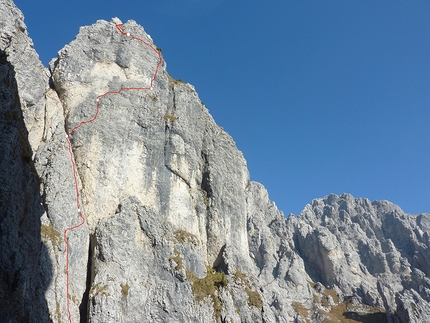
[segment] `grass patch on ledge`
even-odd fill
[[[233,277],[234,277],[235,282],[241,281],[245,286],[245,292],[246,292],[248,296],[248,300],[247,301],[249,306],[252,307],[256,307],[260,309],[264,308],[263,307],[261,296],[256,290],[252,288],[251,284],[249,282],[249,277],[245,274],[239,270],[237,269]]]
[[[219,272],[212,268],[207,265],[207,275],[203,278],[198,278],[195,274],[188,270],[186,271],[187,275],[187,279],[192,282],[192,291],[194,296],[196,300],[200,302],[209,297],[212,299],[214,311],[214,314],[218,322],[220,317],[222,308],[222,304],[218,294],[219,289],[227,286],[228,282],[227,278],[223,272]]]
[[[174,235],[176,240],[180,243],[183,244],[187,241],[192,244],[196,245],[198,241],[197,237],[193,234],[187,231],[181,229],[177,229],[179,230],[174,231]]]
[[[47,241],[47,240],[51,241],[51,242],[54,247],[58,246],[61,242],[62,241],[61,237],[61,233],[55,229],[54,228],[52,224],[46,225],[41,224],[41,236],[43,241]]]
[[[169,74],[167,74],[168,78],[169,86],[171,89],[176,85],[186,85],[186,83],[181,79],[176,79],[172,78]]]
[[[178,271],[184,268],[183,259],[180,252],[175,248],[174,249],[174,253],[175,255],[170,257],[169,260],[173,260],[176,264],[175,268],[173,268],[177,271]],[[187,275],[188,277],[188,274]]]
[[[292,302],[292,306],[294,310],[302,316],[306,321],[306,322],[310,322],[308,320],[308,315],[309,313],[307,308],[303,306],[304,305],[298,302]]]
[[[164,116],[163,117],[163,118],[166,122],[170,121],[173,126],[173,123],[179,118],[175,116],[175,112],[173,111],[169,111],[167,110]]]
[[[125,297],[127,297],[129,293],[130,286],[126,283],[127,284],[121,284],[123,283],[120,284],[122,295]]]
[[[355,306],[351,303],[351,299],[340,302],[339,296],[334,289],[323,288],[325,289],[321,292],[314,293],[314,300],[315,302],[330,310],[325,310],[318,308],[314,308],[313,310],[326,318],[321,322],[326,323],[336,322],[343,323],[355,323],[359,322],[374,323],[387,323],[386,313],[384,308],[371,306],[366,304],[360,304],[359,306]],[[292,305],[296,312],[307,318],[308,309],[302,304],[297,302],[293,302]],[[315,289],[316,284],[314,282],[308,281],[311,287]],[[328,298],[331,297],[335,305],[331,305]]]

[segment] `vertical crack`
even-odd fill
[[[213,195],[213,191],[211,185],[211,180],[209,168],[208,156],[204,153],[202,151],[202,159],[203,161],[202,172],[201,189],[205,192],[206,196],[209,200]]]
[[[80,317],[80,323],[87,323],[89,316],[88,310],[89,312],[89,294],[90,290],[93,280],[93,261],[92,261],[94,253],[95,245],[95,236],[92,234],[90,234],[89,247],[88,254],[87,267],[86,284],[86,288],[84,293],[82,297],[81,303],[79,307]]]
[[[166,137],[169,132],[170,128],[172,128],[174,124],[174,122],[179,118],[175,116],[176,106],[176,96],[174,86],[172,86],[171,89],[173,95],[171,108],[168,106],[165,114],[163,118],[164,118],[165,124],[165,131]]]

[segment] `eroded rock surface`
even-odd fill
[[[79,223],[71,162],[75,162],[85,225],[69,233],[69,292],[71,319],[75,322],[308,322],[338,321],[423,322],[430,320],[429,214],[409,215],[392,203],[355,198],[347,194],[315,199],[297,216],[284,217],[261,184],[250,181],[245,159],[230,136],[215,122],[191,85],[171,78],[162,59],[152,89],[109,94],[101,97],[97,119],[76,130],[70,137],[73,153],[69,155],[65,137],[77,124],[94,116],[97,96],[120,88],[149,87],[159,58],[153,40],[135,21],[127,21],[122,28],[153,47],[123,35],[116,28],[117,18],[81,28],[75,40],[64,47],[46,69],[40,62],[27,33],[22,14],[10,0],[0,0],[1,49],[0,58],[1,183],[0,253],[0,316],[6,322],[67,322],[64,230]]]

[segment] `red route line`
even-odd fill
[[[67,233],[82,226],[86,222],[82,212],[80,202],[79,186],[77,178],[77,171],[75,162],[73,156],[72,146],[69,137],[77,130],[85,124],[89,124],[95,121],[99,113],[100,103],[100,99],[108,95],[114,95],[119,94],[124,91],[139,91],[152,90],[153,84],[157,76],[162,60],[160,52],[150,44],[144,40],[124,31],[120,28],[124,24],[116,24],[117,30],[123,35],[138,41],[146,45],[156,53],[159,59],[153,76],[150,82],[150,87],[131,87],[121,88],[117,91],[109,91],[96,97],[96,102],[97,102],[94,116],[90,119],[81,122],[65,135],[68,147],[75,186],[76,202],[77,211],[80,218],[80,223],[76,225],[69,227],[64,230],[63,237],[66,246],[65,255],[66,256],[65,265],[66,284],[65,291],[66,294],[68,321],[72,323],[70,308],[69,285],[69,244],[67,238]]]

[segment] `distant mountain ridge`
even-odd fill
[[[90,26],[81,27],[76,39],[62,49],[46,68],[42,65],[28,35],[23,15],[11,0],[0,0],[0,215],[0,322],[418,322],[430,322],[430,214],[407,215],[397,206],[387,201],[371,201],[346,194],[328,196],[313,200],[297,217],[284,215],[269,198],[267,191],[261,184],[250,181],[246,161],[230,136],[215,122],[192,85],[170,78],[163,59],[150,91],[125,91],[100,98],[99,114],[94,122],[84,125],[70,136],[72,155],[68,151],[66,136],[76,125],[94,115],[97,95],[122,88],[147,87],[157,65],[157,57],[151,49],[117,31],[118,18],[109,22],[101,20]],[[64,231],[80,222],[76,206],[76,190],[69,157],[76,164],[79,200],[86,221],[83,226],[68,233],[69,259],[67,285]],[[135,21],[128,21],[120,28],[157,48],[150,36]],[[70,319],[66,300],[70,302]]]

